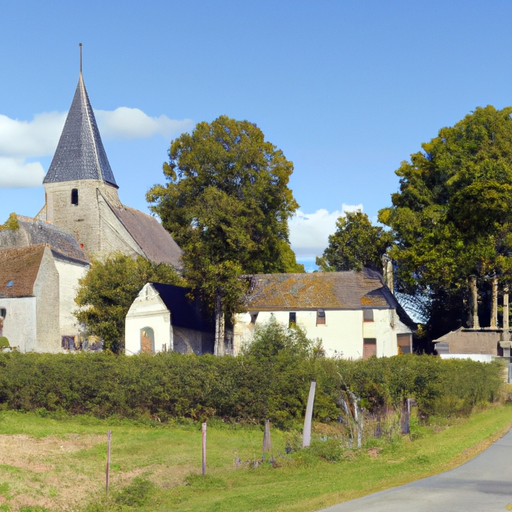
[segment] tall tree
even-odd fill
[[[167,284],[185,285],[183,279],[179,277],[173,267],[165,264],[156,264],[140,256],[135,259],[119,253],[106,261],[92,260],[90,270],[79,283],[80,287],[75,301],[80,308],[75,313],[76,318],[84,326],[86,334],[99,336],[104,342],[104,348],[117,353],[124,349],[124,332],[125,318],[129,308],[139,292],[148,281],[152,281]]]
[[[146,194],[152,210],[159,215],[163,224],[184,251],[183,262],[185,275],[189,284],[197,290],[219,319],[221,311],[230,314],[240,309],[245,286],[239,278],[241,274],[303,271],[303,266],[297,264],[289,245],[288,219],[298,207],[288,184],[294,166],[275,146],[264,139],[264,134],[257,126],[247,121],[238,121],[222,116],[211,123],[200,122],[191,134],[185,133],[171,143],[168,162],[162,167],[168,184],[155,186]]]
[[[355,270],[360,271],[364,267],[371,267],[378,270],[382,270],[382,258],[392,241],[392,234],[378,226],[374,226],[366,214],[359,211],[354,212],[346,212],[345,216],[339,217],[336,223],[336,232],[329,236],[329,245],[324,251],[323,256],[316,259],[316,263],[322,271],[336,271]]]
[[[403,162],[396,173],[400,178],[400,191],[392,195],[392,206],[379,211],[379,220],[392,228],[397,242],[389,253],[398,262],[399,282],[403,291],[414,294],[425,294],[435,301],[437,297],[458,296],[460,309],[464,307],[464,299],[476,296],[476,285],[484,279],[498,279],[505,283],[511,268],[512,200],[512,107],[501,110],[488,106],[476,110],[454,126],[441,129],[437,137],[422,145],[423,151],[411,155],[410,161]],[[472,309],[476,313],[476,303]]]

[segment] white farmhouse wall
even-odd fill
[[[156,291],[152,288],[150,284],[146,284],[132,304],[126,316],[125,331],[125,348],[126,354],[137,354],[141,352],[141,330],[147,327],[152,328],[154,333],[155,348],[155,352],[159,352],[165,350],[173,350],[173,337],[171,325],[171,314]]]
[[[34,297],[25,297],[23,298],[0,298],[0,308],[6,309],[6,316],[3,322],[3,336],[7,337],[11,347],[16,347],[18,351],[23,353],[35,350],[37,340],[36,303],[37,299]]]
[[[378,357],[395,356],[398,352],[395,325],[397,320],[394,309],[372,309],[373,313],[373,321],[363,322],[363,338],[376,339],[376,354]]]
[[[374,320],[370,322],[363,322],[363,310],[325,310],[325,324],[317,325],[317,310],[306,311],[296,310],[296,324],[304,329],[308,338],[313,339],[321,339],[323,347],[328,357],[341,357],[345,359],[359,359],[363,357],[363,348],[364,338],[376,339],[377,357],[397,355],[397,333],[410,333],[409,329],[399,321],[394,309],[374,309]],[[255,327],[266,324],[272,319],[285,326],[289,325],[290,311],[259,311],[255,322],[251,324],[251,315],[247,313],[236,315],[234,331],[234,346],[235,354],[239,353],[244,344],[251,343]]]
[[[78,292],[79,287],[78,280],[84,277],[89,267],[82,264],[75,263],[62,260],[56,258],[55,263],[59,276],[60,306],[59,316],[60,332],[60,336],[77,336],[80,332],[80,327],[73,313],[78,307],[74,300]]]

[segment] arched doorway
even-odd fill
[[[155,353],[155,347],[154,332],[151,327],[145,327],[141,329],[140,334],[141,353],[146,353],[151,354]]]

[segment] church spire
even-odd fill
[[[105,151],[85,86],[82,74],[82,45],[80,42],[80,67],[79,80],[71,106],[56,150],[49,169],[42,183],[50,183],[81,180],[101,180],[118,188]]]

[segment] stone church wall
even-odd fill
[[[36,311],[37,339],[34,347],[26,347],[26,351],[33,350],[37,352],[51,352],[55,353],[61,351],[59,325],[59,275],[54,262],[50,249],[46,248],[42,258],[37,278],[34,284],[34,294],[36,298]]]
[[[107,255],[115,252],[119,252],[135,257],[143,254],[143,251],[113,212],[104,198],[100,196],[99,201],[101,240],[102,254]]]
[[[59,285],[60,303],[59,307],[60,327],[60,339],[64,336],[78,336],[80,332],[80,327],[73,313],[78,307],[74,300],[78,292],[79,286],[78,281],[85,276],[89,266],[55,258],[55,264],[59,277]]]

